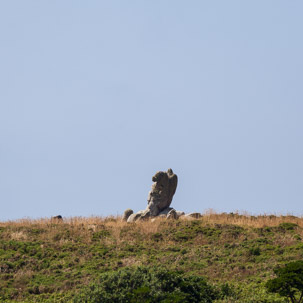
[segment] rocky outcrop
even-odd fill
[[[171,203],[177,187],[178,179],[177,175],[173,173],[172,169],[168,169],[167,173],[161,171],[156,173],[152,178],[153,183],[152,188],[148,195],[148,204],[147,209],[149,209],[152,217],[156,216],[162,211],[168,208]]]
[[[178,179],[177,175],[173,173],[172,169],[168,169],[167,172],[160,171],[155,174],[152,178],[153,184],[148,196],[146,209],[138,212],[134,214],[132,210],[128,209],[124,212],[122,220],[129,222],[133,222],[153,218],[158,216],[170,218],[177,218],[178,216],[176,211],[172,208],[170,206],[177,187]]]
[[[166,218],[169,219],[178,219],[178,217],[177,213],[175,209],[171,209],[168,213]]]
[[[167,172],[160,171],[155,174],[152,178],[153,183],[150,191],[148,195],[147,204],[146,209],[135,213],[130,209],[126,209],[122,217],[123,221],[132,222],[140,221],[150,219],[153,221],[158,218],[177,219],[185,216],[185,213],[181,211],[177,211],[170,206],[172,202],[174,194],[175,194],[178,182],[178,177],[174,173],[172,169],[168,169]],[[198,213],[189,214],[189,218],[199,218]]]

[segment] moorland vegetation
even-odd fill
[[[55,222],[49,219],[8,221],[0,223],[0,302],[155,302],[260,302],[277,303],[288,302],[289,297],[281,295],[273,288],[278,285],[272,282],[286,265],[303,259],[303,218],[292,216],[279,216],[269,215],[251,216],[246,214],[230,213],[217,214],[213,212],[207,212],[199,219],[142,221],[134,223],[123,222],[120,217],[64,218],[63,222]]]

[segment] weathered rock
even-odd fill
[[[141,212],[141,216],[140,219],[143,220],[149,219],[151,217],[151,213],[149,209],[145,210],[142,214]]]
[[[175,209],[171,209],[168,213],[166,218],[169,219],[178,219],[177,213],[176,213]]]
[[[162,215],[162,214],[166,215],[172,210],[174,209],[170,207],[167,208],[161,211],[158,215]]]
[[[128,220],[129,216],[133,214],[133,210],[131,209],[126,209],[124,212],[122,219],[123,221],[127,221]]]
[[[138,220],[141,216],[141,214],[139,213],[135,213],[137,214],[132,214],[128,217],[127,222],[130,222],[128,223],[133,222],[134,222]]]
[[[125,211],[123,216],[123,220],[129,222],[135,222],[141,220],[145,220],[151,218],[159,217],[172,218],[178,218],[176,211],[172,208],[170,206],[177,187],[178,179],[177,175],[173,173],[172,169],[168,169],[168,172],[157,172],[152,178],[153,183],[152,188],[148,195],[148,204],[146,209],[140,211],[135,214],[129,208]]]
[[[176,211],[178,218],[185,215],[185,212],[181,211]]]
[[[185,214],[185,217],[190,217],[191,218],[198,219],[202,217],[203,216],[199,213],[188,213],[190,214]]]
[[[158,215],[162,211],[169,208],[176,190],[178,181],[177,175],[173,173],[172,169],[168,169],[167,173],[162,171],[158,172],[153,176],[152,181],[154,182],[148,196],[148,204],[147,209],[149,209],[152,217]]]
[[[167,218],[169,218],[168,215],[170,213],[172,213],[172,215],[170,215],[170,217],[173,216],[173,218],[177,219],[181,216],[185,215],[185,213],[181,211],[177,211],[173,208],[171,207],[169,207],[160,212],[158,216],[163,214],[167,216]]]

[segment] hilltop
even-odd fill
[[[177,272],[181,271],[186,275],[204,276],[208,283],[221,292],[221,298],[215,302],[285,302],[279,296],[267,293],[264,287],[265,282],[274,276],[273,269],[278,265],[301,259],[303,255],[303,218],[292,216],[275,216],[271,215],[255,216],[236,214],[224,214],[207,213],[199,219],[187,220],[171,220],[159,219],[153,222],[149,220],[132,223],[123,222],[120,217],[110,217],[68,218],[61,222],[54,222],[47,219],[0,222],[0,302],[69,302],[88,285],[97,280],[102,273],[141,266],[148,268],[158,267]]]

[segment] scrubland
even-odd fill
[[[126,268],[145,267],[159,267],[172,271],[180,271],[187,275],[204,276],[209,283],[222,292],[221,298],[215,302],[286,302],[278,296],[268,293],[264,286],[267,280],[273,277],[273,270],[276,266],[303,259],[303,217],[266,215],[252,216],[247,214],[206,212],[199,220],[166,220],[146,221],[128,224],[122,221],[120,217],[83,217],[64,218],[63,222],[41,219],[34,220],[28,219],[14,221],[0,222],[0,302],[69,302],[88,285],[97,280],[100,275],[106,272],[113,272]]]

